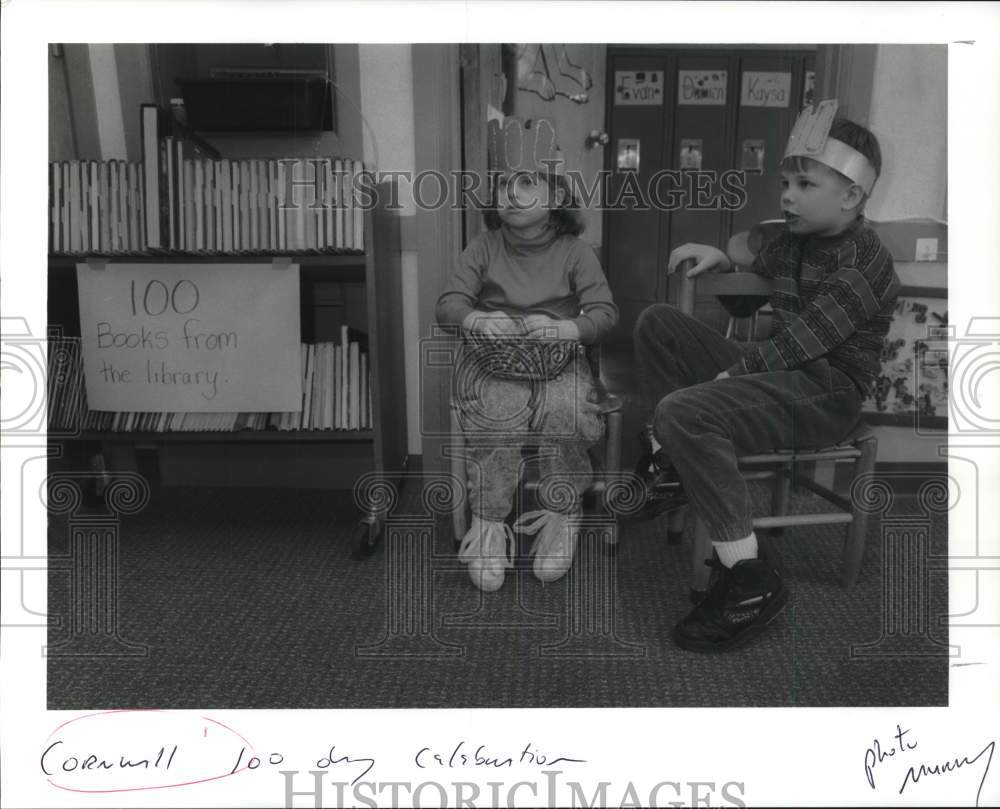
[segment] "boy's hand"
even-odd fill
[[[694,258],[696,262],[695,266],[686,272],[687,278],[693,278],[707,271],[728,272],[731,268],[731,262],[725,253],[720,249],[707,245],[688,243],[673,250],[668,261],[668,273],[673,273],[682,262]]]
[[[570,320],[555,320],[544,314],[534,314],[526,316],[523,320],[528,337],[535,339],[549,339],[575,341],[579,341],[580,333],[576,323]]]
[[[494,312],[474,311],[469,313],[463,321],[462,326],[466,332],[487,337],[507,336],[521,334],[522,330],[516,322],[510,316],[503,312]]]
[[[725,370],[723,370],[715,377],[713,381],[718,380],[730,378],[730,374]]]

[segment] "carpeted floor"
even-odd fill
[[[440,518],[433,530],[433,553],[418,556],[400,579],[383,542],[366,561],[351,560],[351,539],[357,516],[350,493],[292,490],[160,488],[140,513],[121,519],[118,566],[118,633],[123,640],[148,647],[135,657],[52,655],[47,662],[49,709],[186,708],[570,707],[599,706],[874,706],[948,704],[948,659],[942,655],[906,656],[884,644],[853,655],[851,646],[876,643],[883,631],[882,546],[880,524],[873,520],[861,581],[849,592],[839,586],[842,528],[796,528],[776,542],[793,600],[783,616],[751,647],[718,657],[682,652],[671,643],[670,630],[687,608],[690,545],[667,545],[662,522],[648,522],[629,530],[614,561],[614,580],[604,582],[598,615],[580,590],[594,577],[580,574],[580,560],[569,577],[544,587],[524,569],[495,594],[481,595],[453,562],[450,526]],[[49,576],[50,645],[67,639],[70,574],[54,572]],[[937,618],[947,610],[947,573],[931,571],[926,607],[929,632],[938,643],[948,639]],[[51,555],[67,554],[70,527],[64,517],[52,517],[49,530]],[[946,515],[931,521],[931,552],[943,552],[947,543]],[[419,511],[420,500],[412,491],[400,503],[398,513]],[[810,509],[813,497],[794,497],[793,509]],[[932,648],[923,636],[914,649]]]

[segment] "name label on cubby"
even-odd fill
[[[88,406],[93,410],[171,412],[273,412],[301,410],[302,396],[299,268],[296,263],[276,271],[270,264],[110,263],[100,270],[83,263],[77,266],[81,334]]]

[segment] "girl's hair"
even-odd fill
[[[574,194],[567,177],[549,172],[537,172],[539,179],[546,181],[553,196],[560,189],[563,193],[563,200],[562,204],[550,210],[550,219],[558,235],[567,234],[577,236],[583,233],[586,227],[586,223],[580,203]],[[493,181],[492,186],[490,207],[484,211],[484,222],[488,229],[493,230],[500,228],[502,221],[497,209],[498,182]]]

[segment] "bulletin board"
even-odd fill
[[[275,412],[300,410],[302,396],[299,267],[295,264],[233,263],[109,263],[105,265],[77,264],[81,338],[88,408],[99,411],[176,412]]]
[[[948,305],[946,288],[903,286],[900,291],[892,324],[883,342],[882,357],[882,371],[875,384],[873,392],[862,407],[867,423],[936,429],[947,428],[948,396],[948,356],[947,343]]]

